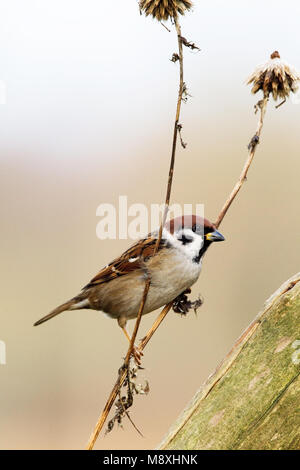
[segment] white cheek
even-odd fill
[[[189,258],[193,259],[198,256],[199,252],[203,246],[203,237],[199,235],[195,235],[195,237],[194,241],[188,244],[182,246],[184,250]]]
[[[192,242],[184,244],[179,240],[183,232],[179,232],[174,236],[170,234],[166,234],[166,237],[170,243],[186,256],[188,259],[192,260],[199,255],[199,252],[203,246],[204,242],[204,238],[200,235],[195,233],[190,229],[185,229],[183,233],[188,237],[194,238]]]

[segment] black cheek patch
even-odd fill
[[[203,247],[200,250],[198,254],[198,255],[193,258],[193,262],[197,263],[198,264],[203,256],[207,249],[211,243],[210,241],[205,240]]]
[[[192,237],[186,237],[183,233],[179,240],[181,241],[183,245],[185,245],[194,241],[194,238]]]

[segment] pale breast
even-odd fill
[[[124,317],[128,319],[136,317],[139,309],[144,290],[146,277],[145,272],[150,276],[151,282],[146,302],[144,309],[144,313],[148,313],[161,307],[173,300],[180,294],[197,281],[201,270],[201,264],[196,263],[189,259],[181,252],[172,248],[167,248],[160,251],[159,254],[145,262],[144,267],[146,271],[138,270],[94,287],[90,289],[89,298],[91,308],[102,311],[114,318]]]
[[[151,285],[145,307],[145,314],[162,306],[171,301],[196,282],[201,271],[201,263],[196,263],[189,259],[182,253],[171,248],[161,256],[153,259],[148,267],[151,278]],[[168,253],[171,249],[173,254]]]

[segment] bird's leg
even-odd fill
[[[143,353],[138,347],[134,346],[132,353],[133,356],[137,364],[140,365],[141,363],[141,358],[143,355]],[[118,319],[118,323],[125,335],[130,344],[131,340],[131,338],[129,334],[126,329],[125,324],[126,326],[126,320],[124,323],[124,321],[121,317]]]
[[[143,356],[143,352],[137,347],[134,345],[132,352],[132,354],[137,364],[140,365],[141,363],[141,357]],[[121,328],[129,342],[129,343],[131,342],[131,338],[127,331],[125,327],[121,327]]]

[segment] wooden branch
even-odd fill
[[[264,308],[238,340],[230,352],[215,372],[200,389],[192,401],[179,418],[161,445],[159,449],[181,449],[221,449],[225,450],[260,449],[265,450],[300,449],[300,408],[299,404],[300,382],[300,272],[281,286],[268,300]]]

